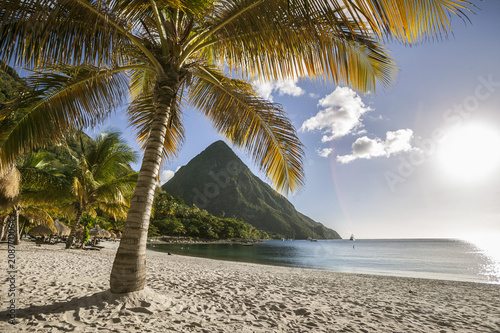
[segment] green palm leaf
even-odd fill
[[[143,95],[138,96],[131,104],[127,110],[130,127],[132,127],[141,146],[141,147],[145,149],[149,137],[155,114],[155,107],[153,101],[153,96],[152,91]],[[163,157],[165,161],[171,160],[173,158],[177,155],[184,141],[185,133],[182,123],[182,110],[179,104],[177,102],[170,112],[169,117],[164,144]]]
[[[20,95],[16,101],[9,104],[7,108],[0,111],[0,162],[5,165],[12,162],[25,151],[38,147],[42,147],[63,137],[66,133],[74,128],[93,126],[107,117],[111,111],[124,101],[127,82],[122,72],[118,71],[101,70],[92,66],[53,66],[46,71],[36,73],[27,80],[29,85]]]

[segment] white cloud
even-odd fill
[[[392,154],[397,154],[395,153],[410,151],[412,147],[410,142],[413,136],[413,131],[409,129],[401,129],[393,132],[389,130],[386,134],[386,139],[385,143],[388,156]]]
[[[291,80],[279,81],[275,82],[275,89],[278,90],[279,94],[282,95],[288,95],[295,96],[295,97],[303,95],[305,91],[297,85],[298,81],[298,79],[294,79],[296,80]]]
[[[355,135],[359,135],[366,134],[367,132],[367,130],[366,129],[363,129],[359,130],[359,131],[355,133]]]
[[[323,132],[322,142],[326,142],[352,133],[356,130],[363,126],[361,122],[361,116],[372,109],[364,104],[359,95],[351,89],[347,87],[337,87],[333,92],[319,101],[318,106],[323,108],[314,116],[306,120],[302,125],[300,131],[308,131],[319,130]]]
[[[259,95],[263,98],[270,101],[273,101],[272,95],[271,95],[273,90],[274,84],[273,82],[266,82],[258,80],[253,82],[253,84],[255,87]]]
[[[273,100],[272,92],[277,91],[280,96],[285,95],[289,95],[297,97],[302,95],[306,92],[297,85],[299,79],[290,79],[288,80],[268,81],[268,82],[257,80],[253,82],[254,86],[261,97],[270,101],[274,101]]]
[[[171,170],[163,170],[160,175],[160,180],[161,184],[163,184],[167,182],[169,180],[174,176],[175,172]]]
[[[346,164],[360,158],[365,159],[369,159],[373,157],[378,157],[383,156],[388,157],[394,154],[411,151],[413,149],[418,149],[411,146],[411,141],[413,137],[413,131],[410,129],[402,129],[395,131],[388,131],[386,134],[386,140],[384,141],[378,138],[372,139],[365,136],[357,139],[352,145],[352,154],[348,155],[337,156],[336,160],[341,163]]]
[[[316,151],[320,157],[324,157],[325,158],[329,156],[333,151],[333,149],[331,148],[325,148],[321,149],[317,149]]]

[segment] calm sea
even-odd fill
[[[321,240],[313,242],[303,240],[285,241],[272,240],[250,246],[246,246],[235,244],[200,244],[178,245],[163,245],[147,246],[153,250],[168,252],[175,254],[254,263],[318,269],[341,272],[438,279],[500,284],[500,254],[487,247],[482,248],[466,241],[446,239],[400,239],[378,240]],[[492,247],[497,251],[499,247]]]

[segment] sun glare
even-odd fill
[[[456,180],[467,182],[472,182],[482,180],[493,174],[500,167],[500,135],[495,131],[485,125],[473,124],[475,125],[466,125],[452,131],[447,134],[445,140],[439,147],[439,161],[441,166],[446,174]]]

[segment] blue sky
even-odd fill
[[[464,238],[500,236],[500,38],[498,34],[500,30],[500,1],[474,1],[478,8],[469,17],[472,23],[466,23],[456,17],[452,19],[453,35],[444,40],[432,41],[410,47],[394,44],[388,45],[400,68],[399,76],[391,89],[380,88],[376,94],[360,95],[348,88],[310,82],[305,80],[257,85],[263,95],[282,105],[297,129],[306,152],[306,186],[297,194],[288,198],[299,211],[337,231],[345,238],[353,233],[359,238],[406,238],[425,237]],[[162,171],[164,176],[170,175],[213,142],[220,139],[209,123],[194,110],[186,109],[185,114],[186,140],[178,158],[164,165]],[[123,114],[118,113],[95,132],[111,125],[122,130],[131,145],[137,149]],[[259,177],[265,179],[248,156],[233,148],[240,157]]]

